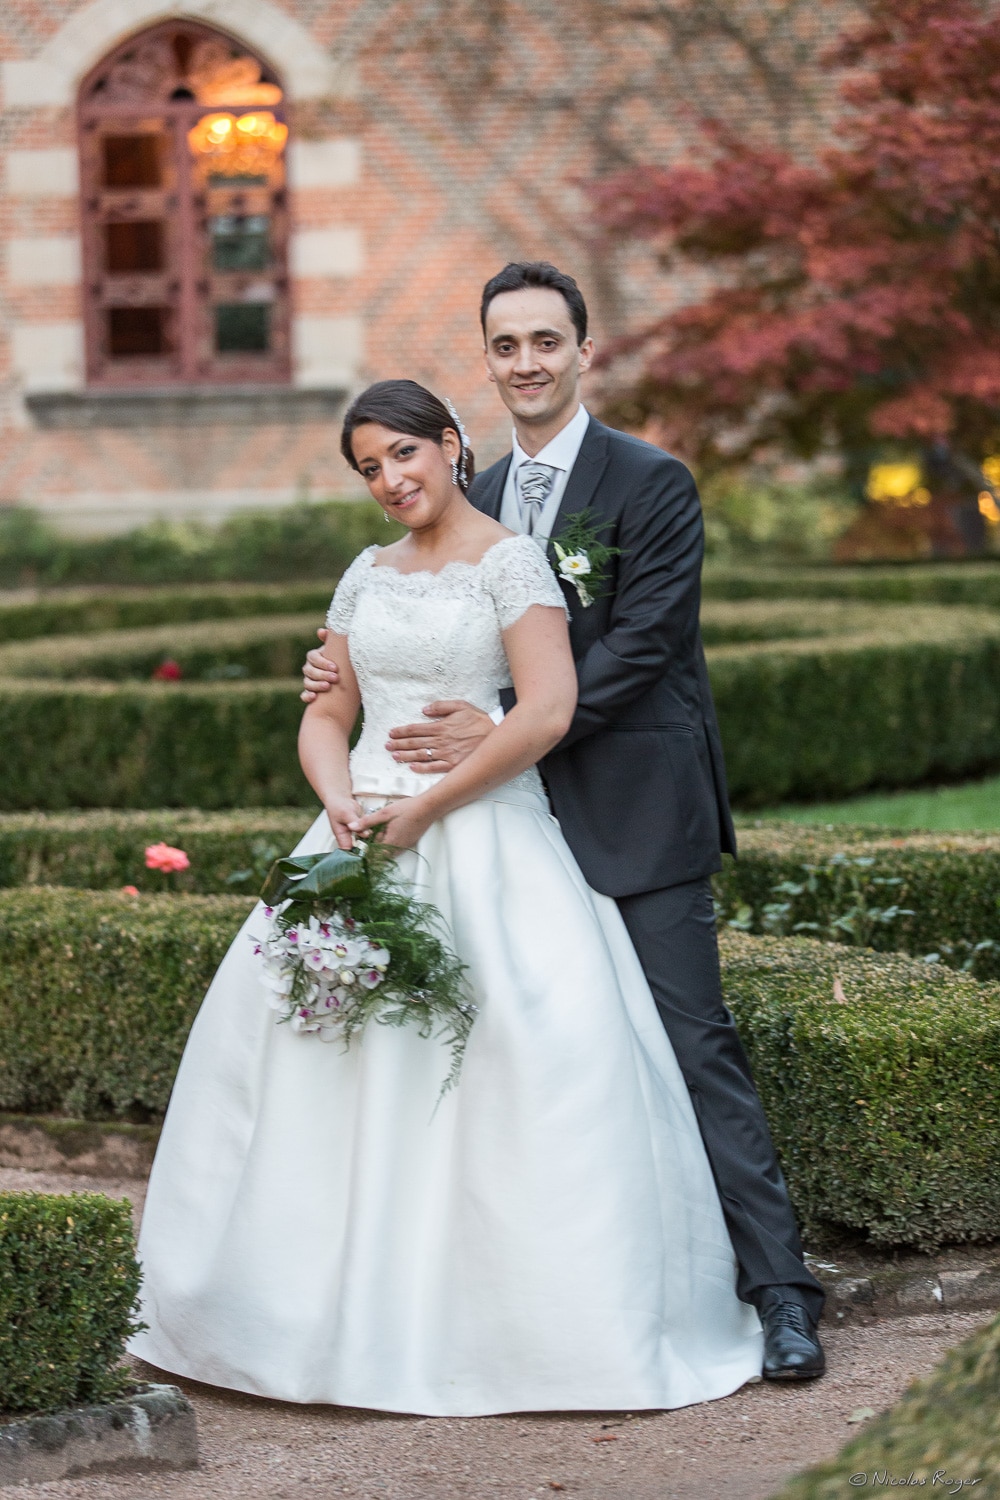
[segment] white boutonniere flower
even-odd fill
[[[553,545],[558,559],[558,571],[560,576],[572,584],[583,607],[589,607],[594,601],[587,584],[587,580],[594,570],[587,552],[580,549],[571,553],[566,551],[557,541]]]

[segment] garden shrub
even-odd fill
[[[839,1500],[855,1490],[923,1487],[940,1496],[971,1495],[993,1497],[1000,1493],[1000,1321],[999,1317],[950,1350],[928,1378],[912,1383],[897,1404],[868,1424],[833,1458],[791,1479],[772,1500]]]
[[[707,599],[855,599],[881,603],[901,603],[958,605],[1000,608],[1000,567],[996,561],[949,563],[810,567],[706,564],[703,577],[703,596]]]
[[[45,885],[119,890],[126,884],[157,894],[169,889],[207,894],[257,892],[274,860],[291,852],[309,825],[312,813],[304,808],[280,808],[265,811],[243,810],[210,814],[187,810],[137,811],[103,810],[89,812],[0,814],[0,886]],[[191,861],[189,869],[167,877],[144,866],[144,848],[159,841],[184,849]]]
[[[5,1040],[0,1060],[0,1109],[22,1113],[56,1112],[83,1119],[143,1119],[163,1113],[190,1024],[215,971],[253,902],[245,896],[141,896],[52,888],[23,888],[0,892],[0,946],[5,958],[0,973],[0,1032]]]
[[[298,677],[226,681],[229,672],[297,670],[318,615],[154,627],[65,642],[54,639],[0,648],[0,671],[28,673],[27,677],[0,676],[0,738],[6,750],[0,777],[0,810],[88,807],[225,807],[312,805],[313,799],[296,765],[295,744],[301,709]],[[937,775],[971,774],[1000,761],[1000,618],[985,611],[931,608],[874,610],[849,604],[719,604],[706,612],[706,627],[715,643],[708,653],[734,805],[753,808],[793,797],[839,796],[876,785],[903,786]],[[169,653],[184,670],[219,678],[207,683],[98,682],[78,679],[45,681],[45,672],[146,673]]]
[[[297,763],[296,741],[303,706],[298,698],[299,680],[239,681],[196,684],[134,683],[50,683],[7,680],[0,685],[0,810],[106,807],[191,807],[316,806],[316,799]]]
[[[139,1327],[134,1316],[140,1281],[129,1203],[90,1193],[61,1196],[32,1193],[0,1193],[0,1411],[11,1415],[103,1401],[120,1394],[130,1373],[121,1366],[126,1339]]]
[[[790,934],[798,928],[826,938],[882,950],[902,950],[919,958],[935,953],[949,966],[965,969],[982,978],[1000,978],[1000,835],[976,834],[892,836],[892,832],[841,828],[830,831],[784,824],[759,825],[738,830],[739,856],[714,878],[716,896],[723,919],[753,933]]]
[[[877,1244],[933,1248],[941,1243],[995,1238],[1000,1206],[1000,1181],[994,1168],[1000,1143],[1000,988],[935,965],[802,939],[759,938],[725,930],[722,943],[725,988],[752,1062],[798,1215],[810,1233],[832,1225],[865,1233]],[[79,1119],[148,1119],[163,1112],[191,1021],[225,951],[252,904],[245,896],[126,896],[115,893],[45,888],[0,891],[0,940],[6,959],[0,978],[0,1029],[7,1045],[0,1061],[0,1109],[20,1113],[58,1112]]]
[[[308,613],[183,624],[164,624],[147,628],[92,633],[70,643],[62,636],[0,646],[0,679],[57,679],[64,684],[85,679],[147,681],[167,658],[178,664],[183,679],[224,680],[228,677],[287,678],[298,676],[307,649],[318,643],[314,631],[325,619],[325,608]]]
[[[878,1246],[914,1246],[927,1252],[947,1243],[995,1239],[1000,1212],[1000,987],[937,965],[800,938],[752,937],[729,930],[722,933],[725,992],[747,1049],[800,1223],[810,1236],[832,1226],[863,1232]]]
[[[85,584],[154,584],[205,582],[269,582],[335,579],[359,551],[372,542],[386,543],[404,534],[399,526],[385,527],[380,509],[373,501],[303,502],[271,511],[249,511],[234,515],[215,528],[200,523],[157,521],[126,534],[77,539],[58,532],[34,512],[18,508],[0,508],[0,588]]]
[[[338,577],[331,575],[327,581],[252,585],[186,585],[169,588],[149,588],[66,590],[51,591],[26,598],[0,599],[0,642],[30,640],[43,636],[92,633],[101,631],[144,629],[161,624],[183,624],[206,620],[220,620],[311,612],[321,619],[325,614]]]
[[[870,786],[905,786],[933,777],[975,773],[1000,761],[1000,618],[987,612],[952,609],[913,609],[880,616],[867,632],[820,639],[719,646],[708,649],[709,670],[725,750],[729,787],[735,806],[771,806],[784,800],[844,796]]]

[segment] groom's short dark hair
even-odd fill
[[[561,294],[566,302],[577,334],[579,345],[587,338],[588,315],[585,301],[576,281],[550,263],[542,261],[528,262],[510,262],[487,282],[483,290],[480,315],[484,338],[487,312],[491,302],[498,295],[531,287],[551,288]]]

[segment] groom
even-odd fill
[[[481,307],[487,373],[514,419],[513,452],[475,479],[468,498],[482,511],[545,545],[584,512],[601,543],[618,548],[598,597],[586,608],[568,586],[571,642],[580,681],[578,706],[569,732],[541,766],[558,823],[590,886],[616,899],[691,1094],[739,1265],[738,1295],[758,1308],[765,1334],[764,1377],[806,1380],[823,1374],[825,1358],[815,1330],[824,1295],[803,1261],[793,1213],[743,1047],[722,998],[710,876],[721,867],[720,851],[736,852],[721,746],[698,627],[703,522],[694,480],[683,464],[656,447],[602,425],[580,403],[580,380],[593,358],[585,303],[575,280],[545,262],[510,263],[485,285]],[[438,702],[425,708],[426,721],[393,729],[390,746],[397,760],[424,772],[444,772],[459,763],[495,726],[488,716],[465,702]],[[315,650],[306,665],[306,699],[336,678],[328,660]]]

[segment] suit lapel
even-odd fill
[[[474,494],[471,498],[478,509],[495,520],[499,521],[507,476],[513,455],[507,455],[506,461],[502,460],[494,465],[476,482]]]
[[[566,486],[552,529],[551,538],[557,539],[571,517],[587,509],[592,503],[610,456],[610,447],[607,429],[592,417],[584,437],[579,453],[568,478]],[[548,550],[551,561],[555,562],[555,555],[550,542]]]

